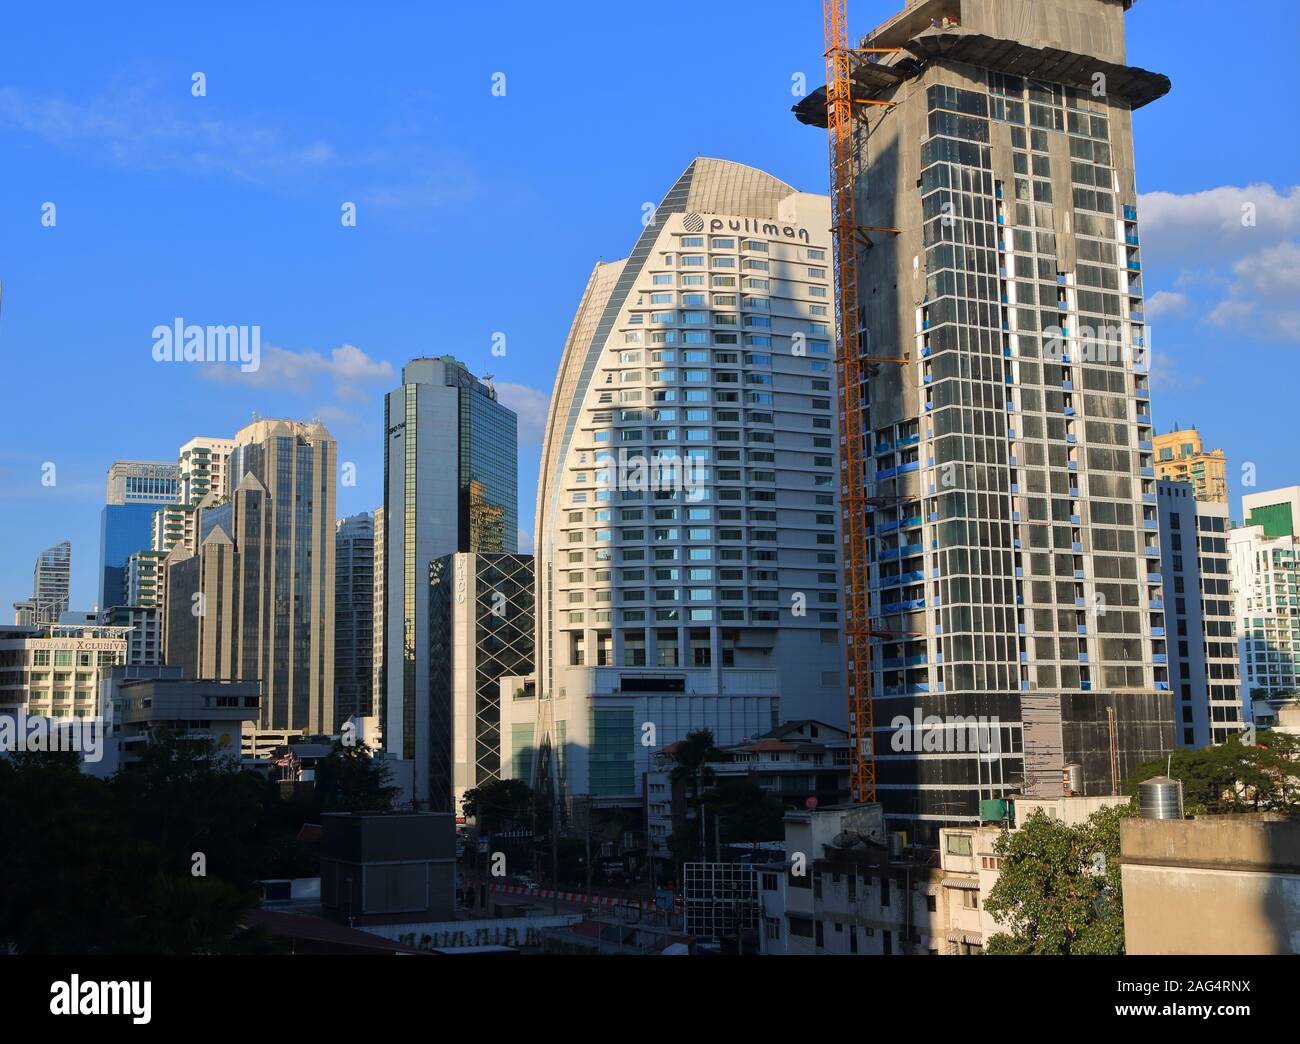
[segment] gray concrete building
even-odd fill
[[[870,664],[874,726],[850,722],[863,758],[874,752],[876,790],[892,823],[932,842],[938,825],[974,821],[979,800],[1022,790],[1031,796],[1059,796],[1064,764],[1082,764],[1084,794],[1111,793],[1134,766],[1172,747],[1174,736],[1160,561],[1150,392],[1131,114],[1169,90],[1167,77],[1126,64],[1123,3],[1118,0],[914,0],[861,41],[884,51],[855,57],[853,95],[880,104],[855,106],[854,244],[857,314],[845,317],[847,349],[858,353],[866,379],[844,395],[863,421],[844,509],[865,514],[864,560],[849,581],[870,591],[870,624],[855,662]],[[999,749],[993,752],[896,750],[894,722],[922,716],[976,716],[998,722]],[[826,93],[818,90],[795,107],[801,121],[826,127]]]
[[[260,686],[257,681],[195,680],[171,677],[131,677],[129,673],[113,680],[113,700],[112,741],[117,745],[120,765],[126,767],[139,762],[143,747],[164,732],[180,742],[211,753],[213,758],[233,770],[239,767],[241,755],[241,732],[245,723],[256,722],[259,716]]]
[[[1171,689],[1176,700],[1178,744],[1190,748],[1220,743],[1244,727],[1238,672],[1238,655],[1228,539],[1229,520],[1227,504],[1195,498],[1196,487],[1190,482],[1157,480],[1165,616],[1169,623],[1167,638]]]

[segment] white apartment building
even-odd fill
[[[195,437],[183,444],[178,451],[179,473],[179,483],[178,502],[184,504],[198,503],[210,492],[220,499],[230,494],[227,484],[230,457],[235,448],[235,440],[229,438]]]
[[[1228,534],[1235,594],[1240,656],[1241,700],[1247,719],[1263,725],[1272,723],[1274,711],[1266,701],[1281,702],[1297,694],[1297,661],[1300,657],[1300,580],[1297,527],[1300,522],[1300,485],[1242,496],[1244,524]]]
[[[623,801],[638,794],[653,751],[706,726],[720,746],[769,731],[785,717],[843,723],[847,717],[841,683],[839,545],[828,199],[798,191],[761,171],[724,160],[696,159],[671,189],[625,260],[597,264],[584,291],[563,355],[547,420],[537,503],[538,699],[502,700],[502,775],[513,775],[513,759],[553,766],[564,793]],[[533,750],[551,750],[555,759],[533,758]]]

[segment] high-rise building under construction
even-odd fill
[[[941,824],[980,816],[980,801],[1017,791],[1034,796],[1115,792],[1135,765],[1174,746],[1173,713],[1168,677],[1132,137],[1132,112],[1168,91],[1168,78],[1126,64],[1123,19],[1133,0],[914,0],[854,48],[832,46],[831,84],[795,106],[801,121],[830,128],[838,272],[850,277],[841,289],[841,502],[845,532],[851,725],[857,734],[856,797],[882,800],[890,818],[925,842]],[[843,3],[828,0],[828,26],[843,25]]]

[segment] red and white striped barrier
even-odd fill
[[[593,905],[634,907],[646,912],[654,911],[655,907],[653,900],[624,899],[620,897],[595,895],[591,896],[582,893],[568,892],[504,883],[490,883],[489,886],[492,891],[513,895],[523,895],[540,899],[556,899],[566,902]]]

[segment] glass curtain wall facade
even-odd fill
[[[403,384],[385,397],[385,498],[380,535],[385,572],[382,632],[385,683],[381,711],[387,752],[415,762],[416,801],[430,802],[429,589],[432,564],[444,555],[461,552],[513,553],[517,548],[517,418],[513,411],[499,402],[495,390],[451,357],[413,359],[403,370]]]
[[[490,554],[454,554],[434,561],[430,579],[430,808],[459,812],[465,791],[501,775],[501,692],[501,678],[528,675],[533,671],[534,631],[533,558],[526,555]]]
[[[63,541],[41,552],[37,558],[33,574],[32,623],[39,624],[58,624],[59,616],[69,608],[72,546],[70,541]]]
[[[373,714],[374,572],[374,523],[369,513],[338,520],[336,530],[335,640],[335,682],[336,716],[341,724],[353,715],[364,716]]]

